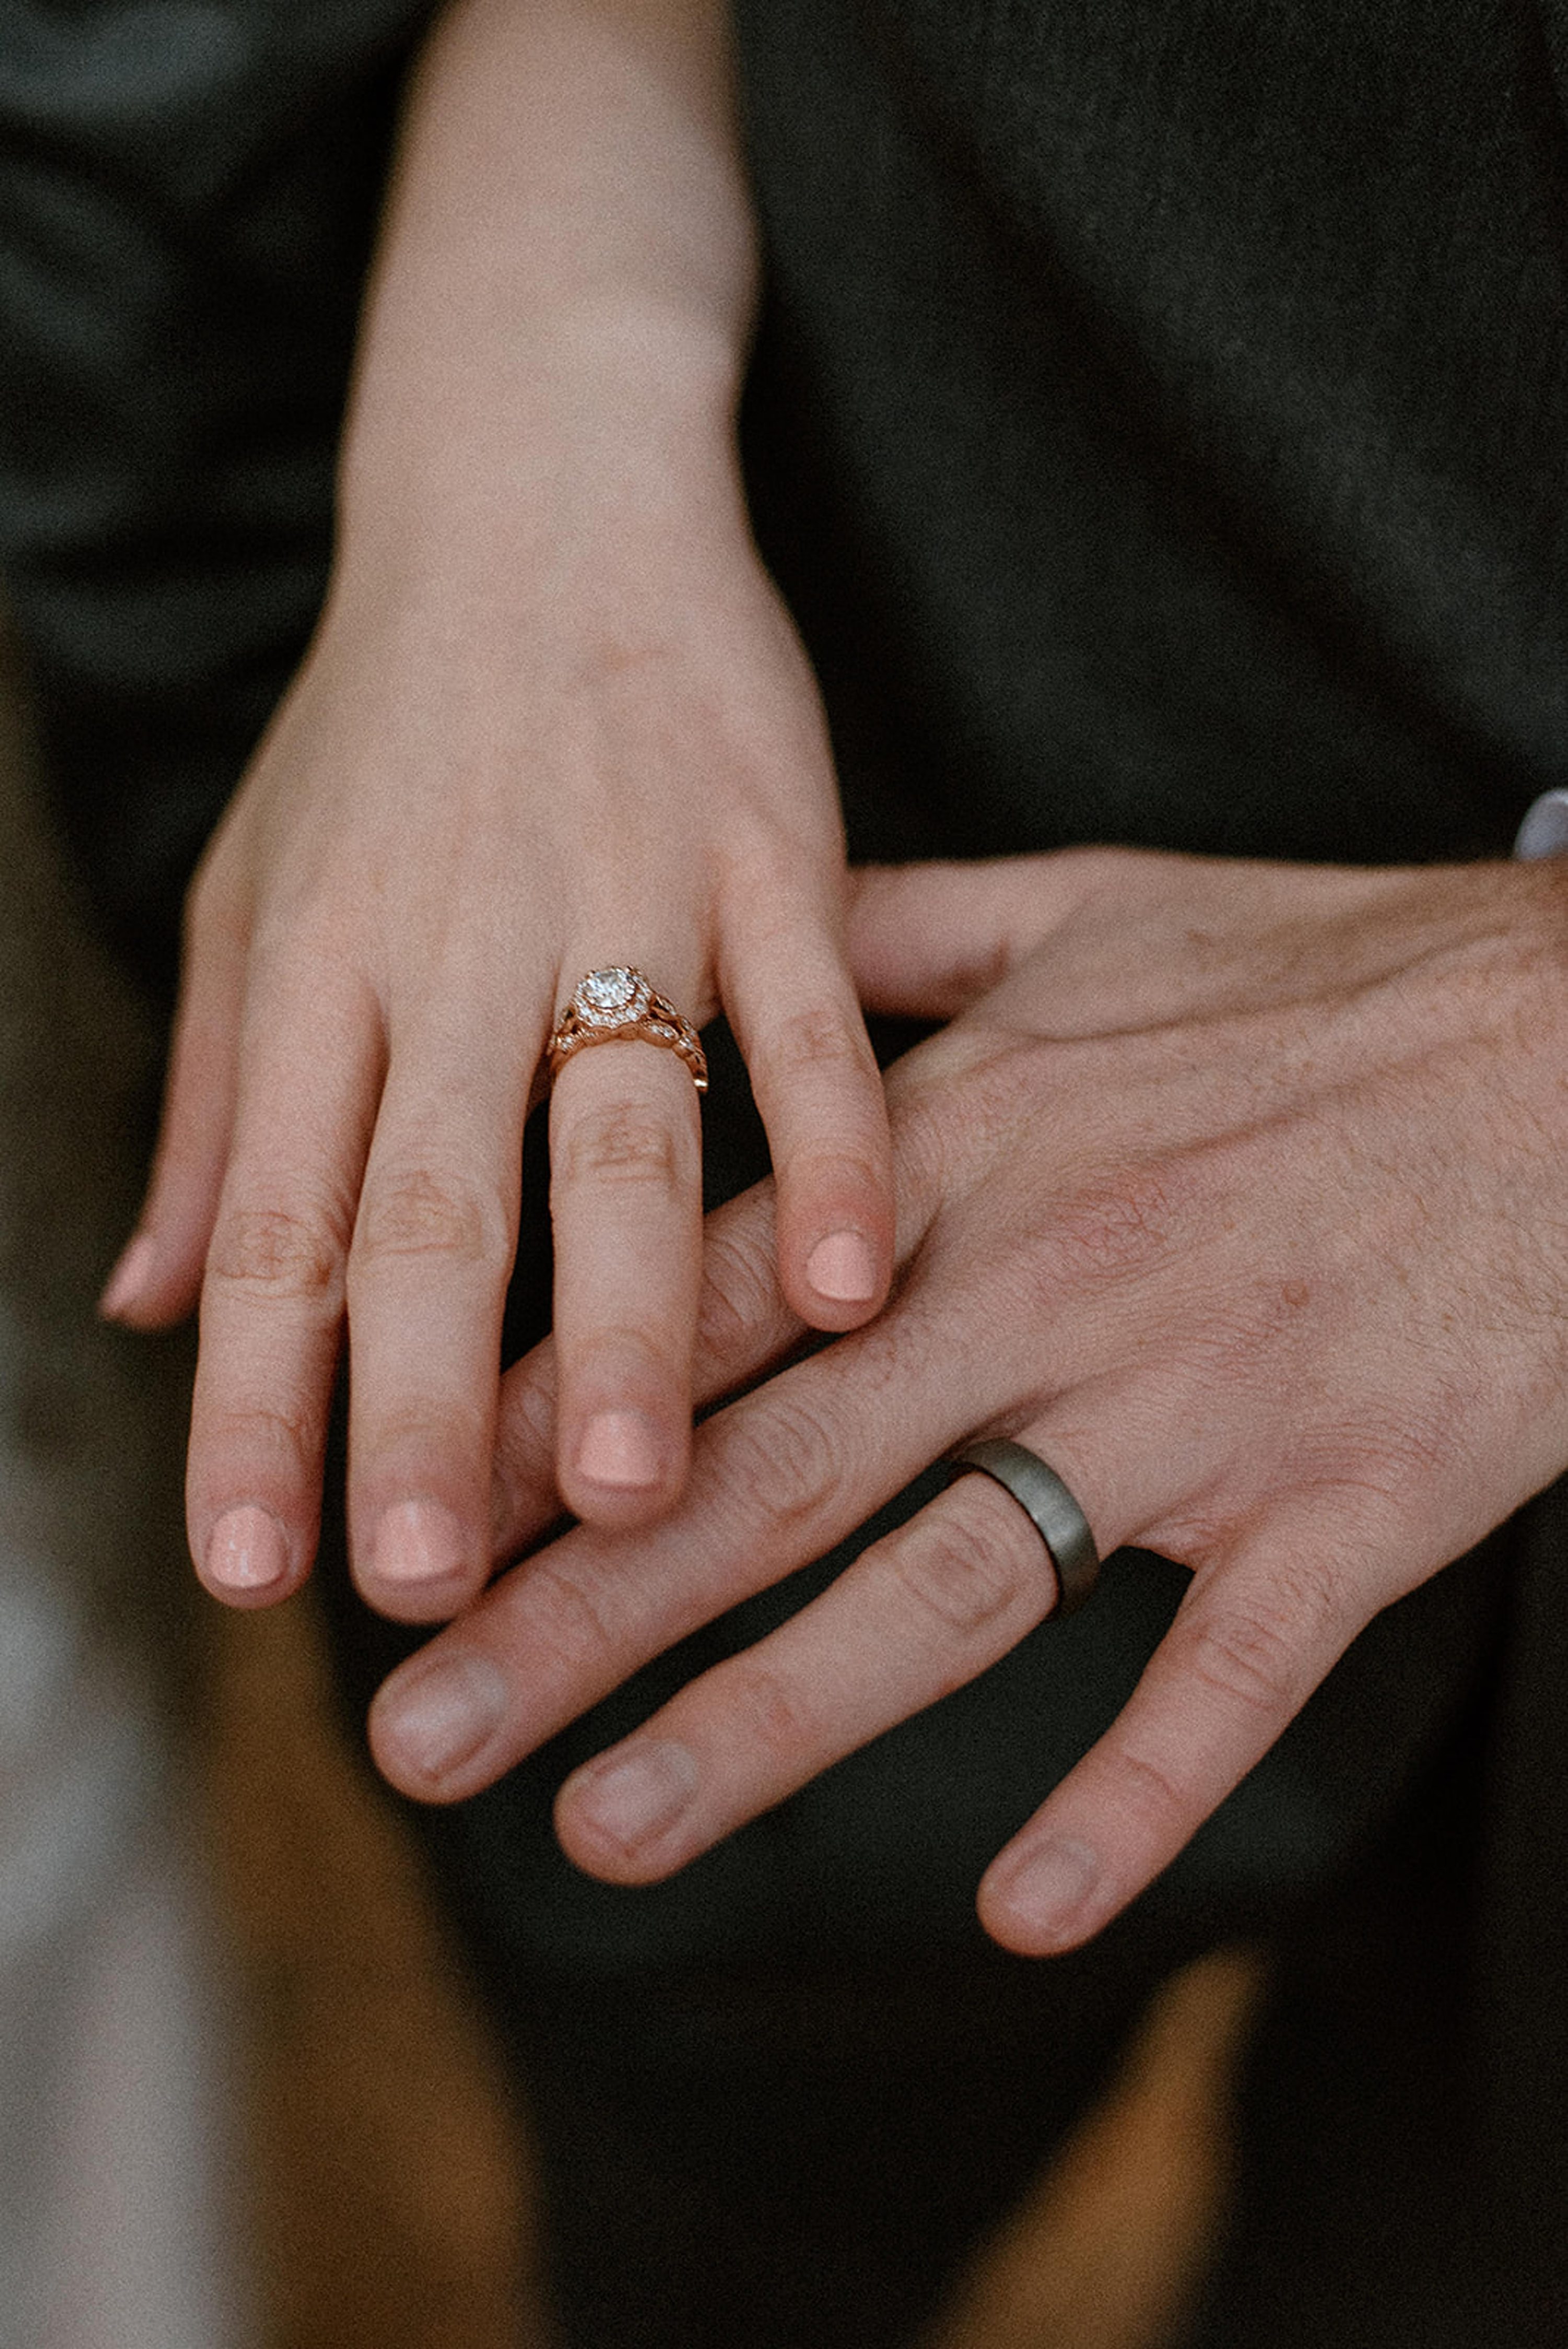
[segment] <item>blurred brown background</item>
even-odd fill
[[[425,1898],[416,1857],[332,1730],[308,1599],[269,1615],[225,1618],[217,1630],[210,1750],[212,1829],[228,1916],[232,1922],[250,2039],[255,2219],[275,2349],[532,2349],[551,2337],[531,2292],[526,2147],[497,2095],[480,2026]],[[931,2349],[1156,2349],[1197,2270],[1224,2193],[1224,2108],[1228,2078],[1255,1978],[1248,1958],[1236,1952],[1212,1959],[1173,1982],[1149,2016],[1119,2085],[970,2282]]]

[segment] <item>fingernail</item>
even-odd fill
[[[1046,1843],[1028,1856],[1000,1889],[1006,1907],[1034,1932],[1065,1937],[1099,1879],[1099,1861],[1092,1848],[1078,1840],[1064,1839]]]
[[[244,1505],[228,1510],[217,1520],[207,1543],[204,1568],[208,1580],[227,1589],[254,1591],[282,1581],[288,1570],[288,1547],[281,1525],[268,1511],[255,1505]]]
[[[577,1469],[583,1477],[594,1483],[619,1489],[650,1488],[661,1480],[662,1451],[651,1423],[638,1413],[617,1411],[602,1413],[589,1422],[577,1447]]]
[[[394,1751],[396,1757],[413,1775],[436,1781],[471,1758],[500,1725],[509,1702],[510,1689],[500,1671],[485,1658],[469,1654],[427,1665],[402,1682],[388,1682],[377,1700],[375,1710],[377,1745]]]
[[[864,1302],[878,1293],[878,1269],[876,1257],[869,1242],[860,1233],[845,1230],[828,1235],[815,1246],[807,1260],[806,1272],[811,1286],[820,1295],[837,1302]]]
[[[469,1553],[458,1519],[441,1505],[423,1498],[392,1506],[383,1516],[376,1531],[368,1568],[377,1579],[402,1587],[444,1579],[462,1570]]]
[[[604,1837],[629,1851],[670,1826],[687,1807],[696,1789],[697,1769],[690,1751],[676,1743],[648,1741],[601,1764],[591,1764],[575,1777],[570,1792],[571,1806]]]
[[[113,1269],[99,1299],[98,1310],[103,1317],[113,1319],[134,1305],[145,1288],[155,1262],[157,1250],[150,1235],[140,1233],[130,1239]]]

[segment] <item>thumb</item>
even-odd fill
[[[1104,851],[1078,850],[980,860],[859,867],[851,874],[847,941],[849,960],[863,1005],[868,1010],[940,1019],[954,1018],[1000,982],[1070,915],[1104,874]]]

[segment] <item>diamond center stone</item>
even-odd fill
[[[577,991],[582,1010],[590,1018],[613,1019],[624,1013],[633,1006],[638,991],[634,973],[625,968],[608,968],[592,972],[582,982]]]

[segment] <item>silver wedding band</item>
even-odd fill
[[[1093,1593],[1101,1562],[1088,1519],[1065,1483],[1038,1455],[1016,1442],[997,1439],[975,1442],[954,1456],[950,1482],[971,1469],[987,1475],[1003,1486],[1028,1516],[1043,1541],[1057,1576],[1059,1596],[1051,1619],[1060,1621],[1078,1609]]]

